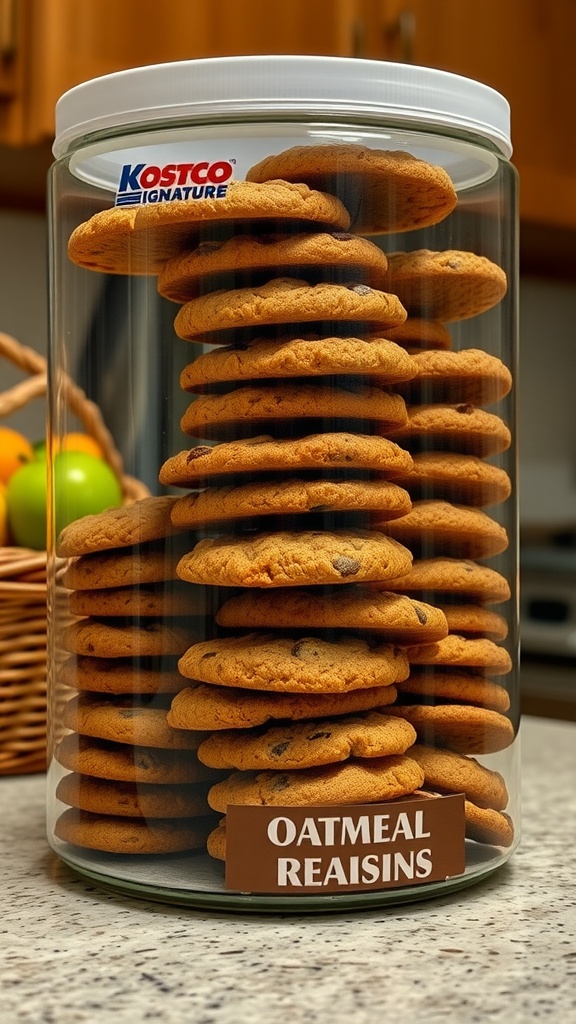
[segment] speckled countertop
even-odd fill
[[[3,1024],[140,1024],[277,1024],[289,1022],[373,1024],[390,1018],[410,1022],[472,1024],[550,1021],[566,1024],[576,1020],[576,725],[530,718],[523,721],[523,766],[524,838],[511,863],[477,886],[431,901],[383,910],[312,917],[235,916],[192,911],[105,893],[78,878],[49,851],[44,838],[44,780],[40,776],[0,779],[0,1018]]]

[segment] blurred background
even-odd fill
[[[0,329],[45,354],[47,341],[46,174],[50,165],[56,99],[67,89],[90,78],[139,65],[199,57],[264,53],[299,53],[365,57],[431,66],[475,78],[501,91],[511,104],[514,163],[520,173],[520,326],[519,425],[522,570],[523,711],[576,720],[576,289],[576,79],[573,48],[576,35],[576,0],[285,0],[272,6],[268,0],[140,0],[133,4],[112,0],[0,0]],[[28,406],[23,426],[31,438],[44,433],[44,409]],[[0,365],[0,391],[19,379],[17,372]]]

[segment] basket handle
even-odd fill
[[[125,474],[121,455],[115,445],[112,435],[106,426],[99,408],[67,374],[62,374],[58,384],[68,407],[81,423],[86,431],[100,446],[104,459],[110,466],[122,484],[125,495],[132,500],[148,496],[150,492],[146,486],[138,480]],[[45,358],[27,346],[23,345],[10,335],[0,332],[0,354],[28,374],[30,378],[17,384],[0,395],[0,417],[4,417],[22,408],[32,399],[45,396],[47,389],[47,364]]]

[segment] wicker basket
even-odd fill
[[[46,764],[46,690],[47,658],[46,575],[47,553],[17,547],[0,547],[0,776],[44,771]],[[124,474],[121,458],[97,406],[68,378],[62,382],[67,406],[84,428],[98,443],[121,484],[126,504],[148,495],[149,491],[141,482]],[[45,397],[47,383],[46,362],[39,354],[17,342],[14,338],[0,332],[0,354],[30,376],[0,396],[0,419],[12,414],[33,399]]]

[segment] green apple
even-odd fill
[[[53,476],[53,486],[55,517],[55,537],[70,523],[86,515],[97,513],[122,504],[122,489],[111,467],[100,459],[87,453],[71,452],[60,452],[54,457]],[[14,473],[9,482],[6,496],[11,534],[18,545],[39,550],[46,549],[47,542],[47,463],[41,458],[26,464]]]

